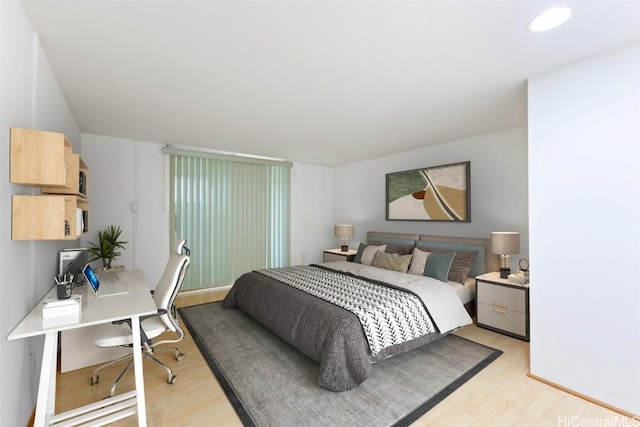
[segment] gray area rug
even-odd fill
[[[375,365],[371,376],[359,386],[349,391],[337,393],[322,389],[316,383],[319,365],[294,349],[237,308],[223,308],[220,302],[178,309],[181,317],[245,426],[271,427],[290,426],[372,426],[409,425],[498,357],[503,352],[454,335],[449,335],[413,351],[383,361]]]

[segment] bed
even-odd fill
[[[355,262],[336,261],[326,263],[249,272],[238,278],[223,302],[223,307],[237,307],[255,319],[282,339],[319,364],[318,385],[330,391],[345,391],[356,387],[370,375],[376,362],[420,347],[472,322],[466,307],[474,306],[475,288],[473,277],[493,269],[499,260],[488,251],[489,240],[377,232],[368,232],[366,243],[360,245]],[[466,271],[453,271],[454,259],[466,256]],[[449,268],[445,274],[440,267],[449,259]],[[424,257],[423,271],[417,274]],[[448,280],[452,271],[456,280]]]

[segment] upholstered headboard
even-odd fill
[[[418,247],[427,247],[431,248],[455,251],[477,251],[478,253],[472,264],[469,275],[474,277],[481,274],[499,269],[499,259],[498,255],[492,254],[490,248],[490,239],[454,237],[412,234],[369,231],[367,234],[367,241],[371,241],[385,243],[403,245],[412,245]]]

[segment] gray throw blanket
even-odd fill
[[[252,317],[283,340],[290,344],[311,359],[319,363],[318,384],[323,388],[334,391],[345,391],[355,387],[366,379],[372,372],[372,364],[394,355],[403,353],[435,340],[442,336],[439,332],[429,333],[408,342],[384,348],[376,356],[372,356],[362,327],[356,315],[340,307],[257,272],[249,272],[238,278],[223,302],[223,307],[237,307]]]
[[[272,278],[348,310],[357,316],[363,328],[372,355],[375,356],[384,348],[410,341],[423,335],[433,333],[435,329],[427,312],[419,297],[411,293],[326,269],[313,266],[295,266],[271,269],[259,270],[259,273]]]

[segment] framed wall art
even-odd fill
[[[386,220],[392,220],[466,222],[470,222],[470,161],[386,174]]]

